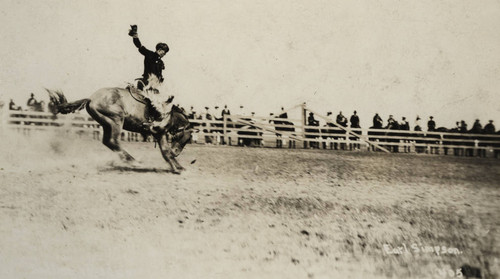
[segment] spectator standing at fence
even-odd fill
[[[421,118],[417,115],[414,126],[414,131],[422,131],[421,124]]]
[[[352,116],[350,118],[350,124],[351,128],[361,128],[359,122],[360,124],[360,120],[358,116],[356,111],[354,111]]]
[[[188,118],[191,119],[195,119],[196,117],[196,110],[195,112],[193,105],[192,107],[191,105],[190,110],[188,113]]]
[[[493,120],[489,120],[489,123],[484,126],[483,133],[488,134],[495,134],[495,127],[493,123]]]
[[[214,109],[214,113],[213,115],[215,120],[220,120],[222,119],[221,110],[220,111],[219,106],[215,106]]]
[[[211,112],[209,107],[205,107],[205,112],[203,116],[203,119],[206,120],[213,120],[213,116]]]
[[[340,111],[336,118],[336,123],[343,127],[347,127],[347,119],[342,113],[342,111]]]
[[[402,120],[400,124],[400,129],[403,130],[410,130],[409,122],[406,119],[406,117],[402,117]]]
[[[476,119],[471,130],[469,131],[472,133],[478,134],[482,132],[483,129],[479,119]]]
[[[33,109],[35,106],[37,102],[35,98],[34,97],[34,93],[31,93],[30,97],[27,101],[27,105],[28,109],[33,110]]]
[[[468,126],[464,120],[461,120],[460,124],[460,128],[459,132],[462,133],[467,133],[468,131],[467,126]]]
[[[281,107],[281,111],[278,117],[279,118],[288,118],[287,112],[285,111],[283,107]]]
[[[393,115],[389,115],[389,117],[387,121],[387,127],[385,128],[389,129],[393,129],[398,126],[400,125],[397,122],[393,117]]]
[[[383,121],[381,117],[380,117],[378,113],[377,112],[373,118],[373,128],[376,129],[382,129],[383,125]]]
[[[21,110],[21,107],[20,106],[16,106],[16,105],[12,99],[10,99],[9,106],[9,110]]]
[[[308,125],[311,126],[319,126],[319,121],[315,119],[314,114],[313,112],[310,112],[308,118]]]
[[[225,105],[224,108],[221,113],[222,117],[222,118],[226,115],[230,115],[230,111],[227,107],[227,105]]]
[[[429,120],[427,124],[428,128],[428,131],[433,132],[431,131],[435,131],[436,127],[436,124],[434,120],[433,121],[433,116],[431,116],[430,115]]]
[[[314,114],[313,112],[309,112],[309,115],[307,119],[307,125],[310,126],[319,126],[319,121],[315,119]],[[319,148],[319,143],[315,141],[309,141],[309,144],[311,148]],[[317,129],[306,129],[306,132],[309,133],[317,133],[320,131]],[[318,136],[314,135],[306,135],[306,138],[315,138]]]

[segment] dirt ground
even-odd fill
[[[288,150],[197,145],[188,145],[178,159],[188,170],[179,176],[165,171],[167,167],[154,143],[124,143],[127,150],[142,162],[142,166],[133,168],[119,163],[116,156],[98,141],[64,134],[33,133],[29,136],[18,134],[0,134],[0,278],[348,278],[458,278],[480,272],[483,278],[500,278],[500,159],[306,150]]]

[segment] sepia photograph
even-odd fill
[[[125,278],[305,278],[500,278],[500,31],[500,1],[431,0],[273,0],[143,0],[49,0],[31,1],[3,0],[1,12],[0,83],[0,278],[50,279]]]

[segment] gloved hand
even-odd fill
[[[137,25],[131,25],[131,29],[129,31],[128,35],[134,37],[136,37],[138,35],[137,30]]]

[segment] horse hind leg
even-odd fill
[[[131,162],[135,160],[131,155],[122,148],[120,144],[119,139],[121,132],[121,128],[123,124],[123,119],[118,118],[114,119],[107,116],[101,113],[90,104],[86,107],[88,112],[102,127],[103,131],[102,143],[107,147],[118,154],[121,160],[127,162]]]
[[[110,126],[110,136],[105,143],[103,137],[103,142],[107,147],[116,152],[117,152],[120,157],[121,160],[127,162],[131,162],[136,160],[126,151],[122,148],[120,143],[121,127],[120,123],[113,122]]]

